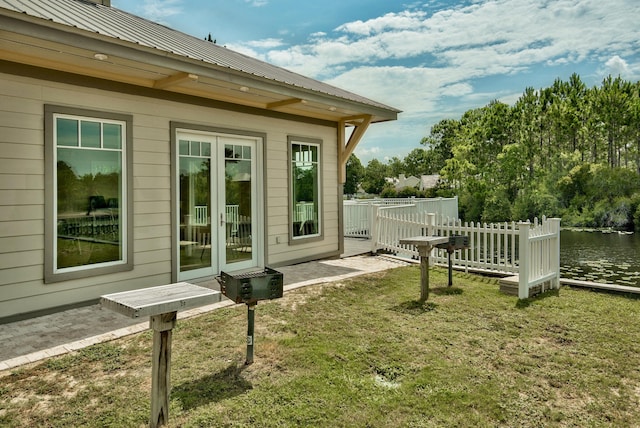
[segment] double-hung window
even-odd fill
[[[46,229],[45,282],[53,282],[132,269],[131,148],[132,116],[46,105],[45,110],[46,159]]]
[[[289,137],[289,156],[290,196],[290,242],[312,239],[322,239],[322,202],[321,179],[321,140],[296,137]]]

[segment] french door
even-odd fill
[[[232,271],[254,267],[261,264],[262,240],[259,190],[257,176],[258,138],[182,130],[178,130],[177,135],[177,208],[178,216],[176,236],[178,241],[178,280],[185,280],[215,275],[221,270]]]

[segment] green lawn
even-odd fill
[[[640,301],[629,297],[566,289],[521,302],[499,292],[497,281],[474,275],[455,274],[453,288],[446,287],[446,270],[432,269],[430,301],[419,305],[419,267],[406,267],[339,282],[307,287],[287,293],[282,299],[257,305],[255,364],[243,366],[246,348],[246,307],[242,305],[220,310],[193,319],[179,321],[173,337],[172,386],[169,426],[192,427],[469,427],[573,427],[640,427]],[[48,360],[39,364],[0,374],[0,426],[135,426],[147,426],[149,415],[151,334],[147,332]]]

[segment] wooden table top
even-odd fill
[[[407,245],[413,245],[417,247],[424,246],[434,246],[438,244],[446,243],[449,241],[449,237],[433,236],[413,236],[415,237],[403,238],[399,240],[400,244]]]
[[[177,283],[128,291],[101,296],[100,302],[103,307],[133,318],[158,315],[219,302],[219,291],[184,282]]]

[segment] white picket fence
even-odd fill
[[[372,238],[372,252],[385,251],[397,254],[418,257],[418,252],[413,247],[399,244],[400,239],[415,236],[441,236],[464,235],[469,237],[469,249],[455,251],[452,255],[452,262],[455,267],[488,273],[519,275],[519,298],[529,297],[529,289],[538,285],[558,288],[560,267],[559,260],[559,247],[560,219],[549,219],[543,218],[540,222],[536,219],[533,223],[525,222],[509,222],[493,224],[464,223],[460,220],[431,213],[413,213],[399,207],[378,207],[375,211],[375,217]],[[431,256],[434,263],[445,265],[448,261],[448,253],[444,250],[434,249]]]
[[[298,202],[295,206],[293,214],[294,222],[317,221],[317,217],[316,210],[314,202]]]
[[[542,222],[538,224],[537,219],[533,224],[527,223],[519,223],[520,231],[520,239],[519,294],[520,299],[529,297],[529,289],[537,285],[541,285],[541,291],[545,290],[545,284],[549,284],[549,288],[558,289],[560,284],[560,218],[547,219],[543,218]]]
[[[348,200],[343,202],[343,215],[344,237],[350,237],[367,238],[371,239],[376,217],[377,209],[383,207],[395,207],[403,212],[410,213],[424,213],[428,212],[435,213],[453,218],[458,218],[458,197],[451,198],[395,198],[363,200]]]

